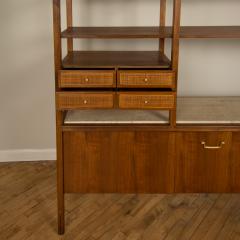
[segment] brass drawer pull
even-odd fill
[[[222,145],[225,145],[225,142],[223,141],[217,146],[207,146],[205,141],[202,141],[201,144],[203,145],[204,149],[220,149],[224,146]]]

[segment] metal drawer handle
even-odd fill
[[[222,145],[225,145],[225,142],[224,141],[220,142],[221,143],[217,146],[207,146],[205,141],[202,141],[201,144],[203,145],[204,149],[220,149],[224,146]]]
[[[143,80],[147,83],[148,82],[148,78],[146,78]]]
[[[86,104],[89,102],[86,100],[84,100],[83,103]]]
[[[85,78],[85,82],[89,82],[89,79],[87,78]]]

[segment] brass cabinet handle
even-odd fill
[[[220,149],[224,146],[222,145],[225,145],[225,142],[224,141],[220,142],[221,143],[217,146],[210,146],[206,145],[206,143],[207,142],[203,141],[200,143],[203,145],[204,149]]]

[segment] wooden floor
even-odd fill
[[[54,162],[37,162],[33,163],[4,163],[0,164],[0,240],[11,239],[28,239],[45,240],[64,239],[73,240],[77,239],[84,240],[134,240],[138,239],[155,240],[169,240],[173,239],[180,240],[211,240],[215,239],[219,240],[240,239],[240,195],[223,194],[225,195],[213,194],[209,195],[205,194],[151,195],[122,195],[118,194],[70,195],[66,195],[66,232],[64,236],[57,236],[56,201],[56,171]]]

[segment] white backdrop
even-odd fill
[[[0,160],[8,158],[12,151],[16,153],[20,150],[26,153],[30,152],[39,153],[37,158],[53,158],[55,145],[54,100],[54,90],[52,28],[52,0],[1,0],[0,5],[0,27],[1,31],[0,46],[1,57],[0,61],[0,104],[1,108],[0,127],[0,150],[6,150],[0,152]],[[180,49],[179,95],[193,96],[231,96],[240,95],[240,40],[211,39],[213,40],[181,40]],[[159,0],[74,0],[75,5],[74,12],[74,25],[89,26],[147,26],[158,25],[159,19]],[[240,25],[240,0],[182,0],[182,25]],[[126,50],[157,50],[158,40],[94,40],[88,41],[74,42],[79,49]],[[168,4],[168,24],[171,24],[171,0]],[[40,155],[44,152],[50,154]]]

